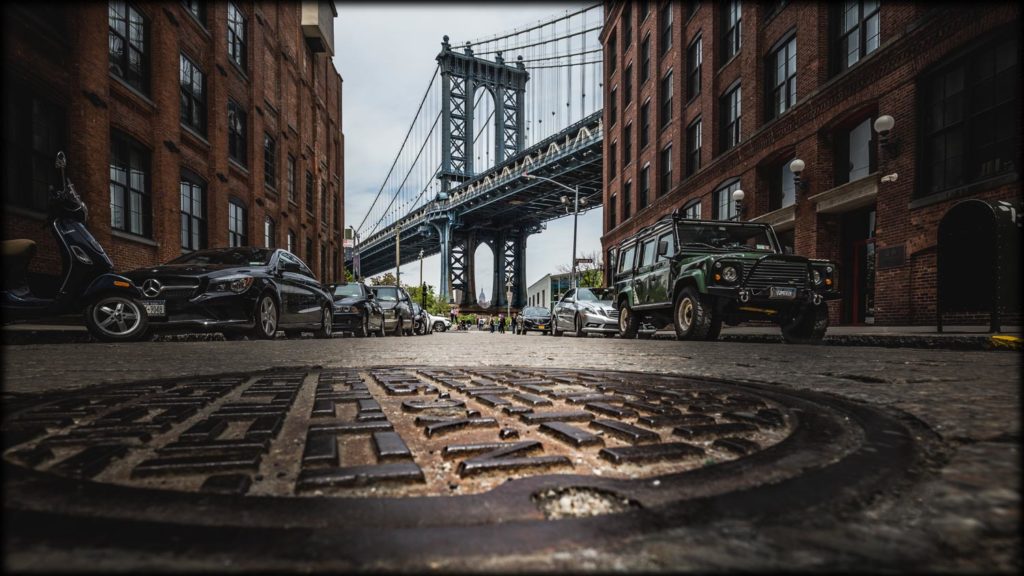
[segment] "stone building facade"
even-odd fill
[[[937,224],[946,211],[961,198],[1020,201],[1020,7],[1017,3],[945,4],[873,1],[809,2],[723,0],[719,2],[606,2],[604,31],[605,215],[604,250],[676,209],[700,218],[737,218],[731,192],[744,190],[742,219],[775,224],[785,245],[801,255],[838,260],[843,298],[830,309],[833,323],[924,324],[935,322]],[[875,129],[875,120],[890,115],[895,125],[884,136]],[[790,166],[794,158],[804,161],[804,171],[795,179]]]
[[[53,273],[60,268],[54,241],[43,227],[47,186],[59,182],[52,165],[57,150],[66,151],[69,176],[90,208],[88,225],[120,271],[164,262],[195,249],[239,245],[283,247],[299,255],[324,282],[343,277],[344,141],[342,130],[342,80],[333,63],[333,2],[270,2],[243,0],[224,2],[161,2],[112,0],[104,3],[27,3],[4,5],[4,236],[32,238],[41,244],[33,270]]]

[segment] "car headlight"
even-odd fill
[[[251,276],[230,276],[216,281],[211,285],[211,291],[229,292],[228,291],[238,294],[243,293],[251,287],[255,279]]]
[[[722,272],[722,278],[727,282],[731,283],[735,282],[739,278],[739,274],[737,270],[734,266],[726,266]]]
[[[813,270],[812,273],[812,279],[814,284],[817,285],[821,284],[822,280],[822,276],[820,272],[817,270]]]

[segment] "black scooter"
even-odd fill
[[[36,242],[24,239],[3,241],[4,285],[0,298],[4,324],[84,312],[86,324],[93,336],[102,341],[118,342],[139,340],[147,333],[148,315],[141,301],[143,295],[130,279],[112,273],[113,263],[85,225],[88,209],[65,175],[66,160],[63,152],[59,152],[56,161],[63,185],[60,190],[51,188],[48,204],[48,224],[60,250],[62,273],[60,277],[34,277],[33,288],[29,287],[28,266],[36,251]]]

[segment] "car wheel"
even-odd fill
[[[785,342],[792,344],[820,344],[824,337],[828,327],[828,307],[823,303],[816,306],[806,305],[793,321],[782,325],[782,335]]]
[[[111,342],[124,342],[137,341],[144,336],[148,328],[148,317],[143,306],[132,298],[116,295],[107,295],[97,299],[86,307],[85,318],[89,332],[100,341]]]
[[[396,321],[396,325],[394,330],[392,333],[393,336],[400,337],[404,335],[403,323],[403,319],[399,316]]]
[[[386,336],[384,317],[382,312],[380,317],[379,326],[375,333],[377,337],[382,337]]]
[[[331,338],[333,334],[333,315],[331,309],[328,307],[324,307],[322,311],[322,319],[319,327],[315,332],[315,337],[323,339]]]
[[[632,339],[636,338],[639,330],[640,324],[639,318],[623,300],[620,304],[619,308],[620,312],[619,319],[619,333],[622,338],[628,339]]]
[[[682,340],[702,340],[706,339],[712,323],[711,312],[709,302],[692,287],[685,287],[677,298],[674,306],[673,321],[677,339]]]
[[[435,322],[433,325],[433,330],[436,332],[441,332],[445,331],[444,323],[440,322]]]
[[[358,337],[365,337],[369,336],[370,332],[369,327],[369,312],[364,310],[360,324],[354,331],[354,335]]]
[[[578,312],[574,319],[574,326],[577,337],[583,337],[587,335],[584,333],[583,322],[582,318]]]
[[[557,319],[555,319],[552,325],[552,335],[556,337],[561,337],[564,333],[559,329]]]
[[[268,293],[263,293],[257,302],[255,324],[251,335],[256,339],[271,339],[275,336],[278,325],[279,314],[277,309],[277,305],[273,297]]]

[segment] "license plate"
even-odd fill
[[[148,316],[161,317],[166,315],[165,308],[165,301],[162,300],[158,301],[142,301]]]
[[[543,324],[541,324],[537,326],[538,329],[543,330],[547,327]]]
[[[771,287],[769,297],[773,299],[795,299],[797,295],[796,288],[784,287]]]

